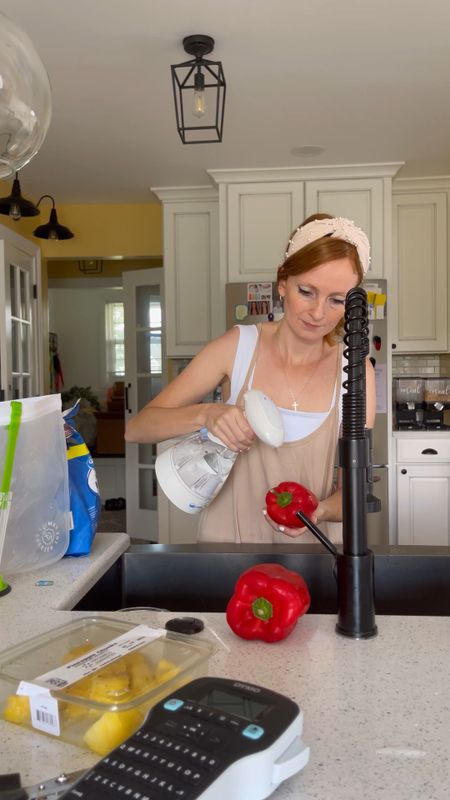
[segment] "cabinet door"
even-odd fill
[[[221,298],[219,279],[218,202],[211,201],[195,202],[184,201],[164,204],[164,263],[166,304],[165,315],[167,357],[184,357],[196,355],[204,345],[224,330],[224,302]]]
[[[384,208],[384,178],[366,178],[364,179],[348,179],[307,181],[305,185],[306,217],[317,212],[327,213],[336,216],[351,219],[367,233],[371,246],[371,264],[367,275],[367,279],[384,277],[385,271],[384,245],[385,239]]]
[[[275,280],[277,268],[284,256],[284,248],[293,229],[302,222],[304,217],[303,182],[278,182],[242,183],[230,184],[227,188],[227,207],[228,227],[227,232],[228,282]]]
[[[0,318],[1,322],[0,349],[0,400],[7,400],[30,397],[42,394],[44,384],[41,351],[40,268],[39,248],[8,229],[0,225]],[[44,356],[48,357],[48,350]]]
[[[393,268],[392,297],[393,307],[391,315],[393,348],[398,352],[426,352],[447,351],[447,326],[447,197],[445,192],[437,193],[398,194],[393,196]]]
[[[429,465],[413,464],[397,465],[397,504],[398,545],[442,545],[446,546],[450,544],[449,523],[450,497],[450,464]]]

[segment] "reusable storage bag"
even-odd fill
[[[79,410],[79,400],[73,407],[63,412],[66,440],[69,480],[70,506],[72,521],[69,546],[65,554],[67,556],[76,556],[87,555],[90,551],[96,531],[101,510],[101,502],[93,459],[83,438],[74,425],[74,420]]]
[[[0,567],[4,575],[45,567],[59,560],[65,553],[69,543],[70,514],[68,474],[63,420],[61,413],[61,395],[55,394],[46,396],[21,399],[22,413],[17,439],[11,485],[11,503]],[[4,464],[8,435],[8,427],[11,415],[11,401],[0,402],[0,466]]]

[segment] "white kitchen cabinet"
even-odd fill
[[[368,278],[383,277],[389,272],[392,246],[391,231],[392,213],[391,209],[392,177],[402,164],[387,164],[334,166],[310,168],[293,168],[242,170],[207,170],[219,187],[220,227],[220,269],[222,278],[229,282],[274,280],[277,267],[284,255],[284,248],[293,229],[307,217],[318,211],[348,217],[366,231],[371,241],[372,263]]]
[[[392,326],[392,347],[396,353],[445,352],[448,346],[448,243],[447,239],[448,219],[448,193],[443,189],[439,191],[426,191],[426,185],[409,192],[404,189],[414,184],[399,181],[393,195],[393,261],[390,300],[390,318]]]
[[[232,184],[228,187],[227,198],[228,244],[228,282],[267,280],[274,281],[277,267],[284,257],[284,249],[292,231],[304,217],[303,181],[289,182],[280,181],[275,183],[247,183]]]
[[[317,212],[327,213],[339,217],[343,217],[353,220],[355,224],[362,228],[367,235],[371,244],[371,263],[366,279],[383,278],[385,274],[386,251],[390,246],[390,203],[386,198],[386,188],[390,193],[390,178],[368,178],[308,181],[305,184],[305,218]],[[388,187],[385,186],[388,179]]]
[[[450,513],[450,464],[440,465],[405,464],[397,466],[398,544],[403,545],[450,545],[449,525]]]
[[[351,218],[367,232],[371,241],[372,263],[368,278],[390,275],[392,243],[391,233],[392,211],[392,177],[402,165],[396,163],[296,168],[207,170],[218,188],[212,186],[161,188],[151,189],[163,203],[166,347],[168,357],[192,357],[208,342],[225,331],[225,286],[227,282],[275,281],[277,268],[284,256],[284,250],[292,230],[307,216],[317,211],[324,211]]]
[[[211,187],[185,187],[170,189],[152,189],[163,203],[165,305],[164,314],[166,338],[166,353],[168,357],[189,357],[195,355],[210,340],[225,331],[225,305],[219,269],[218,191]]]
[[[450,437],[429,437],[425,433],[422,437],[406,435],[402,438],[397,438],[396,492],[397,504],[397,542],[401,545],[450,545]]]

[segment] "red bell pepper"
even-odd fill
[[[298,573],[291,571],[276,563],[263,563],[249,569],[242,573],[236,584],[234,593],[227,606],[226,617],[228,624],[237,635],[245,639],[260,639],[267,642],[274,642],[286,638],[294,628],[299,617],[308,611],[310,604],[310,595],[306,583]]]
[[[269,490],[266,496],[266,507],[268,516],[275,522],[280,525],[290,528],[300,528],[305,527],[303,522],[296,515],[296,511],[302,511],[308,518],[318,505],[318,500],[315,495],[302,485],[293,481],[286,481]]]

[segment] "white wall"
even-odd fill
[[[58,335],[58,350],[64,376],[64,389],[68,390],[72,385],[91,386],[92,390],[97,393],[101,402],[105,400],[107,386],[104,343],[104,302],[123,300],[123,287],[114,288],[91,285],[87,287],[49,287],[48,293],[49,301],[49,330]]]

